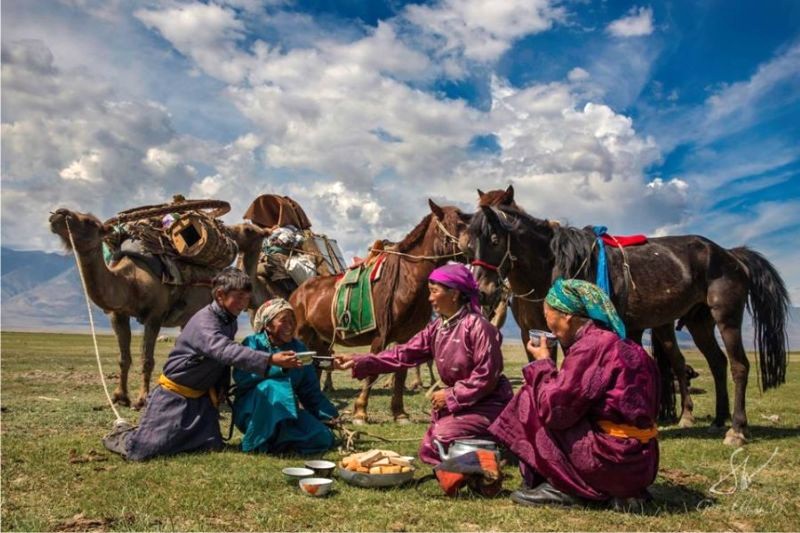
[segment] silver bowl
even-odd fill
[[[374,488],[398,486],[408,482],[414,477],[414,470],[392,474],[369,474],[352,471],[339,467],[338,472],[341,479],[352,485],[367,488]]]

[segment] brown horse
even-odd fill
[[[675,408],[676,394],[675,379],[676,377],[681,398],[681,414],[678,422],[680,427],[690,427],[694,424],[693,405],[689,392],[690,376],[696,376],[693,370],[686,364],[685,359],[679,348],[672,323],[651,329],[652,351],[661,372],[661,394],[659,420],[671,423],[678,417]],[[547,330],[543,307],[543,293],[548,287],[539,286],[529,294],[517,294],[510,291],[510,306],[513,315],[520,329],[520,335],[523,346],[528,345],[530,329]],[[495,190],[484,192],[478,189],[479,200],[478,207],[509,206],[524,212],[523,208],[516,203],[513,186],[509,185],[506,190]],[[462,248],[466,245],[467,237],[465,233],[461,239]],[[486,302],[490,309],[496,302]],[[555,228],[560,224],[550,221]],[[532,357],[526,353],[530,362]]]
[[[456,237],[466,230],[469,217],[455,207],[441,207],[429,200],[431,211],[409,234],[392,249],[387,249],[381,277],[373,284],[373,293],[377,328],[371,332],[343,340],[336,338],[336,343],[346,346],[362,346],[370,343],[372,353],[378,353],[391,342],[405,342],[424,327],[430,320],[432,311],[428,298],[427,279],[433,269],[461,255]],[[307,280],[292,294],[290,301],[296,312],[298,334],[309,348],[321,354],[329,354],[334,338],[334,327],[331,309],[338,279],[334,276],[322,276]],[[409,421],[402,402],[406,375],[406,370],[395,373],[391,406],[394,419],[400,423]],[[367,378],[355,403],[354,423],[366,423],[369,390],[376,378]]]
[[[718,327],[727,352],[735,387],[732,426],[725,436],[725,444],[738,445],[744,444],[747,425],[745,398],[749,364],[741,339],[741,328],[744,310],[747,305],[753,314],[763,387],[768,390],[785,382],[787,337],[785,328],[789,294],[776,270],[763,256],[746,248],[727,250],[701,236],[671,236],[651,239],[645,244],[620,250],[612,247],[607,250],[609,275],[615,291],[612,299],[629,329],[629,337],[640,342],[643,330],[650,328],[668,334],[677,318],[684,320],[696,344],[709,362],[715,382],[717,404],[714,425],[723,426],[730,416],[725,369],[725,356],[714,338],[714,326]],[[595,237],[591,230],[556,226],[545,220],[537,219],[512,206],[502,205],[497,207],[482,207],[472,218],[468,231],[468,250],[474,260],[476,277],[484,293],[494,294],[498,284],[507,277],[514,293],[543,298],[552,280],[558,277],[585,277],[596,270]]]

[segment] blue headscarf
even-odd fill
[[[620,338],[625,338],[626,334],[625,326],[605,292],[596,285],[582,280],[566,280],[558,278],[548,292],[545,301],[550,307],[565,313],[588,317],[603,324],[616,332]]]

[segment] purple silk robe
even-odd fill
[[[438,439],[446,448],[455,439],[472,438],[494,439],[488,431],[489,425],[502,411],[513,395],[511,384],[503,373],[503,361],[501,349],[502,337],[499,331],[482,316],[463,308],[445,324],[440,317],[431,322],[405,344],[397,345],[376,355],[364,355],[356,358],[352,373],[356,379],[416,366],[433,358],[442,382],[448,387],[445,391],[446,407],[431,413],[432,422],[419,449],[420,460],[430,464],[437,464],[442,461],[433,441]]]
[[[591,500],[605,500],[611,497],[638,497],[654,480],[658,469],[659,451],[657,440],[652,438],[646,445],[634,438],[612,437],[598,428],[597,421],[604,420],[645,429],[654,426],[658,408],[658,379],[656,365],[642,347],[629,340],[622,340],[613,332],[600,328],[590,321],[577,332],[576,341],[568,349],[560,372],[551,359],[535,361],[523,368],[525,384],[490,428],[491,432],[520,458],[520,468],[528,485],[533,486],[546,479],[555,487],[565,493]]]

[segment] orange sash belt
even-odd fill
[[[655,439],[658,435],[658,431],[655,425],[650,428],[642,429],[631,425],[615,423],[607,420],[598,420],[597,424],[603,432],[613,437],[620,438],[634,438],[638,440],[643,444],[647,444],[651,439]]]
[[[213,387],[205,391],[199,390],[179,384],[175,382],[163,374],[161,374],[158,380],[158,384],[164,388],[182,396],[186,398],[196,399],[208,394],[212,403],[215,408],[218,407],[219,403],[217,392]]]

